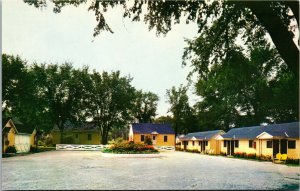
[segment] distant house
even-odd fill
[[[134,141],[135,143],[144,142],[144,141],[146,137],[150,137],[154,146],[175,146],[175,133],[172,127],[168,124],[161,124],[141,123],[134,123],[130,125],[129,135],[129,139],[130,141]]]
[[[214,130],[212,131],[208,131],[200,132],[190,133],[180,138],[181,143],[180,145],[181,149],[188,150],[197,150],[203,153],[220,154],[221,150],[221,146],[220,141],[215,138],[225,133],[223,130]]]
[[[257,126],[238,128],[234,128],[229,131],[225,134],[218,137],[219,140],[222,140],[223,143],[221,149],[222,152],[228,154],[226,155],[231,155],[237,152],[243,152],[249,154],[255,154],[258,156],[267,156],[274,157],[278,153],[287,154],[289,158],[300,159],[300,153],[299,122],[291,122],[293,123],[273,124],[265,126]]]
[[[5,153],[8,146],[14,146],[16,149],[18,153],[25,152],[29,152],[30,150],[30,146],[35,148],[35,142],[36,130],[35,128],[28,125],[24,125],[23,123],[17,122],[15,124],[11,118],[2,118],[2,127],[3,125],[2,134],[2,152]]]
[[[89,122],[77,124],[74,124],[69,121],[67,121],[64,125],[64,137],[63,135],[64,144],[78,144],[95,145],[100,144],[100,131],[97,127],[97,125],[93,122]],[[61,141],[61,134],[59,128],[55,124],[52,130],[51,134],[53,138],[53,144],[62,144]]]

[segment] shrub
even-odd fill
[[[250,153],[246,155],[246,158],[251,159],[256,159],[256,154],[254,153]]]
[[[115,143],[110,146],[109,150],[111,150],[111,152],[118,153],[140,153],[147,152],[145,153],[153,152],[157,152],[153,146],[151,145],[147,145],[143,143],[135,143],[131,141],[122,141],[124,142]],[[107,149],[104,151],[108,151]]]
[[[153,144],[151,138],[147,136],[144,141],[145,144],[148,145],[152,145]]]
[[[185,150],[179,147],[175,147],[175,150],[178,151],[183,151]]]
[[[295,159],[287,158],[286,163],[287,164],[293,164],[300,165],[300,159]]]
[[[226,156],[228,155],[224,152],[220,152],[220,155],[225,156]]]
[[[37,147],[30,146],[30,152],[33,152],[34,153],[39,151]]]
[[[16,146],[8,146],[6,149],[6,153],[16,153],[17,151],[15,147]]]

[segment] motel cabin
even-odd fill
[[[180,137],[180,139],[181,143],[179,144],[181,149],[186,150],[197,150],[202,153],[216,154],[220,154],[221,150],[221,146],[220,141],[216,138],[220,135],[226,133],[222,130],[212,130],[214,131],[209,131],[190,133],[188,134],[183,137]]]
[[[68,121],[64,123],[63,140],[63,142],[61,142],[61,133],[57,125],[54,125],[54,126],[51,132],[51,136],[53,137],[53,144],[72,144],[93,145],[99,145],[101,142],[100,135],[100,131],[98,127],[95,122],[88,122],[80,123],[76,124],[69,121]]]
[[[17,153],[23,153],[28,152],[30,151],[30,147],[35,147],[36,139],[36,128],[33,127],[22,123],[17,120],[12,121],[14,120],[11,118],[2,118],[2,153],[6,153],[7,148],[10,147],[15,147]]]
[[[142,123],[134,123],[130,125],[129,134],[129,141],[133,141],[135,143],[143,143],[145,140],[147,136],[151,139],[153,146],[162,146],[175,147],[175,132],[171,126],[170,124],[162,124]]]
[[[268,156],[272,158],[278,153],[287,154],[288,158],[295,159],[300,159],[300,145],[299,126],[299,122],[293,122],[291,123],[274,124],[263,126],[257,126],[238,128],[234,128],[229,131],[228,132],[217,137],[218,140],[222,141],[221,148],[221,152],[227,155],[232,155],[235,153],[239,153],[256,154],[256,156]]]

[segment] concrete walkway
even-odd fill
[[[22,189],[82,189],[86,190],[91,189],[179,189],[285,189],[299,189],[300,173],[300,168],[266,162],[260,162],[215,156],[202,155],[191,153],[168,151],[160,153],[161,158],[104,157],[99,151],[50,151],[24,156],[6,158],[2,159],[2,189],[6,190],[11,189],[15,190]]]

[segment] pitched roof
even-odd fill
[[[271,135],[274,136],[286,137],[295,138],[299,138],[299,122],[292,122],[292,123],[272,124],[265,126],[257,126],[238,128],[234,128],[229,131],[221,136],[224,138],[247,139],[254,139],[259,135],[264,132],[266,132]],[[285,135],[287,134],[288,136]]]
[[[21,124],[16,124],[16,127],[19,133],[30,134],[32,134],[35,128],[35,127],[29,125]]]
[[[193,138],[194,137],[199,140],[210,139],[214,136],[225,132],[222,130],[214,130],[212,131],[206,131],[200,132],[190,133],[179,139],[184,140],[189,140]]]
[[[95,122],[86,122],[76,123],[76,124],[69,121],[66,121],[64,124],[64,130],[97,130],[98,128],[98,127]],[[59,130],[56,125],[55,125],[53,129],[54,130]]]
[[[161,124],[143,123],[133,123],[132,125],[132,129],[134,134],[151,134],[153,132],[157,132],[159,134],[175,134],[174,130],[173,129],[170,124]]]
[[[4,127],[8,122],[11,118],[2,118],[2,128],[4,128]]]

